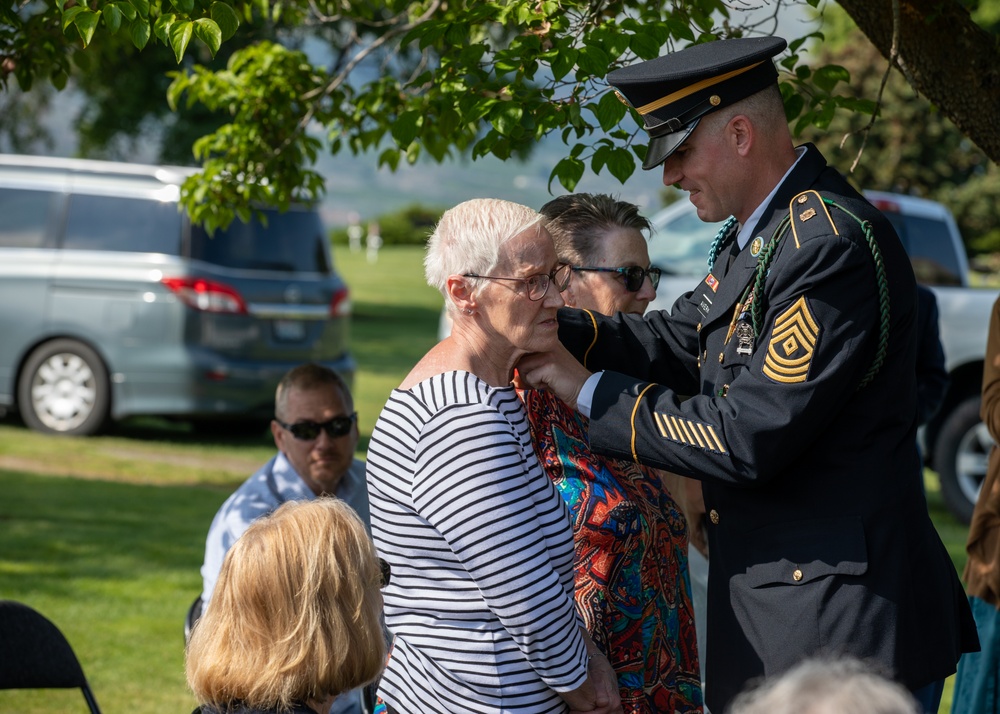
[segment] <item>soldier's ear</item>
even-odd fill
[[[754,140],[754,128],[752,123],[747,116],[740,114],[733,117],[728,123],[726,129],[728,138],[735,151],[742,157],[748,156]]]

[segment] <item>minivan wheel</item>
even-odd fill
[[[82,343],[68,339],[57,339],[41,345],[29,357],[20,376],[18,392],[18,407],[23,420],[34,431],[72,435],[89,435],[98,432],[107,422],[110,404],[109,382],[106,368],[96,352]]]
[[[965,524],[970,523],[973,509],[986,474],[988,457],[993,441],[986,426],[980,420],[980,397],[970,397],[959,404],[947,417],[941,427],[935,449],[935,469],[939,475],[942,497],[949,511]]]

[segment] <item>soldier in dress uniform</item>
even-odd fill
[[[793,146],[772,61],[787,45],[782,38],[766,37],[709,42],[610,72],[607,80],[643,120],[650,140],[643,168],[663,167],[663,182],[687,191],[702,220],[713,222],[732,216],[714,244],[706,278],[668,311],[610,317],[566,308],[560,312],[560,336],[568,351],[528,357],[518,368],[525,383],[550,388],[589,417],[591,449],[702,480],[708,520],[710,554],[706,704],[720,714],[750,680],[783,672],[807,655],[825,651],[875,660],[918,697],[927,711],[936,712],[943,684],[962,652],[979,649],[975,628],[955,569],[929,518],[918,475],[922,467],[916,449],[916,290],[909,260],[890,224],[810,145]]]

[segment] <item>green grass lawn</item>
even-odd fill
[[[196,705],[185,685],[183,673],[183,619],[189,604],[201,592],[200,568],[207,528],[218,506],[234,488],[274,452],[267,434],[224,440],[205,439],[181,425],[151,419],[126,421],[106,435],[92,438],[51,437],[30,432],[10,417],[0,421],[0,598],[20,600],[38,609],[61,628],[77,652],[104,714],[189,713]],[[337,250],[336,259],[351,288],[354,308],[351,342],[360,367],[354,387],[364,449],[383,402],[418,358],[434,343],[442,298],[422,281],[422,250],[412,248],[384,248],[376,264],[368,265],[363,254]],[[86,712],[82,696],[76,691],[0,691],[0,711],[22,714]],[[928,472],[928,497],[932,517],[959,570],[964,566],[966,529],[945,511],[934,474]],[[951,691],[949,682],[941,712],[947,712]]]

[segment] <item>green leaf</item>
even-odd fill
[[[190,15],[194,8],[194,0],[170,0],[171,4],[179,10],[181,14]]]
[[[170,45],[170,40],[169,35],[171,26],[178,20],[176,14],[162,14],[156,21],[153,27],[153,32],[158,39],[165,44]]]
[[[550,64],[553,76],[556,81],[560,80],[568,74],[573,68],[579,53],[576,49],[569,47],[559,49],[552,58]]]
[[[191,39],[193,34],[193,23],[189,21],[175,23],[171,26],[169,32],[170,45],[174,52],[178,64],[180,63]]]
[[[53,85],[57,90],[63,90],[67,84],[68,76],[66,72],[58,69],[57,71],[53,72],[50,78]]]
[[[122,13],[115,3],[110,3],[105,6],[103,13],[104,22],[108,29],[112,33],[117,33],[121,25]]]
[[[836,97],[838,105],[854,112],[871,116],[876,112],[878,106],[873,100],[864,98],[840,97]]]
[[[62,29],[64,33],[74,22],[77,16],[84,12],[90,12],[86,6],[77,5],[63,12],[62,19]]]
[[[608,71],[611,60],[609,56],[602,48],[595,46],[585,46],[580,51],[577,66],[580,74],[586,75],[590,78],[595,78],[599,79],[604,77]]]
[[[381,167],[384,165],[389,167],[393,172],[398,168],[400,157],[400,153],[398,149],[390,148],[383,151],[378,158],[378,166]]]
[[[132,23],[130,33],[132,42],[137,49],[142,50],[147,44],[151,34],[150,25],[149,21],[145,19],[138,19]]]
[[[85,9],[74,17],[73,22],[77,29],[83,42],[83,46],[86,47],[90,44],[101,16],[101,12],[95,12]]]
[[[213,58],[220,47],[222,39],[222,33],[220,28],[217,23],[210,19],[206,18],[200,18],[194,21],[194,32],[195,36],[207,45],[211,51]]]
[[[454,109],[448,108],[438,112],[438,124],[441,135],[446,137],[451,136],[458,130],[461,122],[461,116]]]
[[[838,65],[827,65],[816,70],[813,74],[813,80],[818,87],[826,92],[831,92],[838,82],[842,81],[846,83],[850,82],[850,72],[845,68]]]
[[[117,2],[113,3],[116,7],[129,22],[134,21],[137,16],[137,10],[128,2]]]
[[[651,59],[658,57],[661,49],[659,44],[653,37],[646,33],[641,32],[631,36],[629,43],[629,47],[639,58],[644,60]]]
[[[404,148],[410,145],[414,140],[418,133],[421,116],[420,112],[414,110],[402,112],[393,124],[391,130],[391,134],[397,143],[399,147]]]
[[[784,103],[786,118],[789,122],[799,116],[805,107],[805,98],[800,94],[796,93],[791,95],[785,99]]]
[[[573,158],[564,158],[557,163],[551,172],[548,184],[549,191],[551,191],[553,179],[558,179],[559,182],[567,191],[572,192],[584,174],[585,169],[585,165],[581,160]]]
[[[626,149],[616,148],[611,153],[607,161],[607,167],[614,177],[624,184],[627,179],[634,173],[636,164],[631,154]]]
[[[822,130],[824,130],[828,128],[835,114],[836,107],[836,103],[832,101],[824,102],[819,113],[813,122],[816,127]]]
[[[139,17],[148,18],[149,14],[149,0],[127,0],[137,12]]]
[[[595,106],[593,102],[586,106],[595,114],[602,129],[606,132],[611,130],[617,126],[628,112],[628,108],[619,98],[615,91],[607,91],[601,97]]]
[[[240,24],[238,15],[228,3],[216,1],[211,4],[211,16],[218,26],[222,34],[222,40],[228,40],[234,35]]]
[[[492,124],[501,135],[510,136],[519,130],[524,112],[522,107],[513,102],[501,102],[493,113]]]

